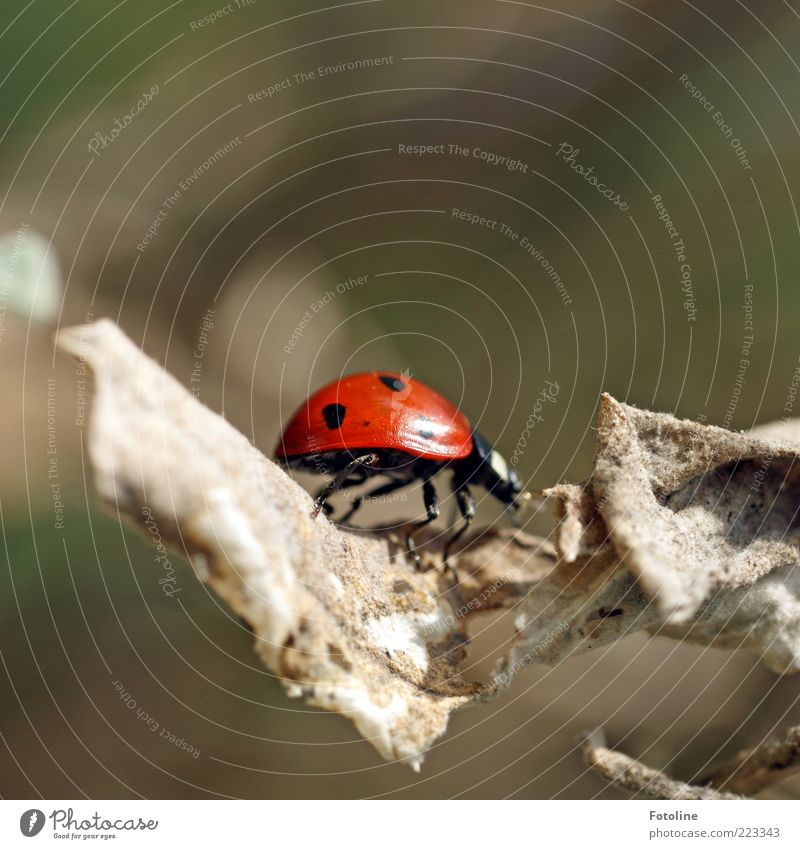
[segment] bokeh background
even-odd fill
[[[0,794],[6,797],[614,797],[581,763],[574,738],[585,729],[603,725],[612,743],[682,778],[799,718],[800,682],[771,674],[753,655],[692,647],[639,635],[553,668],[525,668],[506,699],[457,715],[419,773],[382,761],[345,720],[292,701],[254,655],[250,633],[180,564],[177,595],[166,596],[153,544],[96,507],[86,465],[81,373],[52,347],[55,328],[109,316],[175,377],[269,453],[285,417],[313,387],[356,368],[406,369],[454,399],[534,487],[587,478],[592,466],[596,406],[601,391],[637,405],[739,429],[782,417],[798,360],[800,13],[797,2],[500,0],[313,2],[162,0],[4,0],[0,14],[0,470]],[[511,629],[507,616],[475,629],[475,675],[489,668]],[[518,442],[546,380],[560,386],[521,450]],[[116,681],[145,713],[187,745],[165,742],[120,698]],[[373,510],[388,518],[420,509],[414,494]],[[763,795],[797,795],[797,780]],[[499,518],[492,504],[480,503],[482,521]],[[551,526],[539,516],[530,528],[547,535]]]

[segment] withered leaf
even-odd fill
[[[455,559],[458,582],[440,568],[441,534],[426,547],[421,570],[406,562],[401,532],[367,533],[336,527],[323,516],[312,519],[310,496],[217,414],[208,409],[133,345],[111,321],[61,331],[57,344],[85,361],[96,383],[88,445],[97,490],[107,506],[142,527],[145,508],[163,538],[185,554],[197,573],[254,629],[257,654],[293,696],[349,717],[381,754],[417,767],[434,740],[444,732],[451,710],[501,693],[524,663],[556,662],[638,630],[719,646],[752,648],[776,671],[796,671],[800,665],[800,592],[797,459],[800,428],[775,426],[748,435],[639,410],[603,396],[599,410],[596,467],[584,487],[564,483],[547,491],[556,506],[555,544],[521,533],[479,530],[458,549]],[[514,646],[489,682],[467,682],[460,677],[467,656],[469,619],[479,612],[499,608],[513,609],[518,633]]]
[[[418,766],[425,751],[445,729],[450,712],[486,692],[486,686],[463,681],[458,671],[466,650],[465,617],[481,607],[468,598],[473,591],[469,582],[457,592],[441,568],[417,569],[407,561],[400,538],[339,529],[321,515],[314,520],[310,496],[223,419],[202,405],[173,378],[138,350],[111,321],[102,320],[86,327],[61,331],[57,344],[86,362],[94,378],[94,396],[89,435],[89,451],[96,488],[108,507],[143,527],[145,514],[158,525],[160,535],[187,556],[199,578],[208,583],[255,632],[257,653],[294,696],[302,696],[308,703],[346,715],[383,756]],[[504,548],[501,540],[487,544],[484,563],[491,563],[491,545]],[[519,562],[531,553],[516,546]],[[515,560],[505,554],[504,566]]]
[[[600,403],[595,468],[586,486],[561,485],[546,492],[557,500],[559,561],[547,583],[561,592],[532,591],[518,623],[521,637],[505,667],[541,659],[554,663],[637,630],[725,648],[747,647],[759,653],[767,665],[779,672],[796,672],[800,667],[800,521],[800,470],[796,421],[767,426],[746,434],[637,409],[604,395]]]

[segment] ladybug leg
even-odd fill
[[[454,487],[454,492],[459,510],[464,521],[460,528],[453,534],[449,538],[445,546],[443,556],[443,562],[446,567],[448,566],[449,553],[452,547],[463,535],[469,527],[475,516],[475,508],[474,497],[466,484]]]
[[[314,508],[311,517],[316,518],[321,510],[326,510],[326,516],[328,512],[327,505],[327,500],[330,496],[344,485],[346,481],[355,470],[363,466],[368,466],[372,465],[378,461],[378,456],[373,453],[357,457],[340,470],[324,488],[319,492],[314,501]]]
[[[418,566],[420,565],[420,558],[415,545],[413,537],[413,533],[437,519],[439,515],[439,510],[438,497],[434,486],[430,478],[425,478],[423,485],[423,497],[427,515],[426,518],[413,524],[411,531],[408,532],[406,538],[406,552],[408,557]]]
[[[325,494],[325,498],[329,497],[331,493],[326,491],[328,491],[329,485],[327,484],[314,495],[314,501],[315,505]],[[324,500],[320,509],[324,512],[326,516],[330,516],[334,511],[334,506]],[[363,481],[357,480],[346,480],[341,483],[339,487],[340,490],[363,483]]]
[[[352,517],[360,508],[363,505],[364,501],[386,495],[409,484],[409,480],[394,480],[380,486],[354,499],[350,508],[338,521],[339,524],[343,524],[349,521]]]

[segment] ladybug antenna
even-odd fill
[[[535,506],[541,506],[548,497],[542,490],[526,490],[519,493],[517,496],[520,506],[524,506],[529,508],[534,506],[533,501],[537,502]]]
[[[513,502],[508,505],[507,509],[511,517],[512,523],[517,527],[521,526],[520,514],[533,509],[537,509],[543,505],[547,497],[542,490],[526,490],[517,494]]]

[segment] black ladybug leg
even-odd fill
[[[419,529],[425,526],[438,518],[439,512],[438,497],[434,486],[430,478],[426,478],[423,484],[423,497],[427,515],[425,519],[414,523],[411,530],[406,537],[406,542],[407,556],[413,560],[415,565],[419,566],[420,560],[413,538],[413,534]]]
[[[364,455],[357,457],[340,470],[326,486],[319,492],[314,501],[314,508],[312,513],[312,517],[316,518],[320,511],[324,509],[328,513],[326,501],[336,491],[343,486],[348,477],[358,468],[362,466],[369,466],[377,462],[378,457],[375,453]]]
[[[314,501],[315,505],[323,496],[328,497],[332,494],[328,491],[329,487],[328,483],[314,494]],[[338,489],[341,490],[362,484],[363,480],[352,479],[354,480],[345,480],[339,485]],[[326,501],[322,503],[322,504],[320,509],[324,512],[326,516],[330,516],[334,511],[334,506]]]
[[[343,524],[349,521],[363,504],[365,500],[370,500],[388,494],[408,485],[410,482],[407,480],[395,480],[380,486],[354,499],[350,508],[338,521],[339,524]]]
[[[474,497],[466,484],[456,487],[454,491],[459,510],[464,521],[460,528],[449,538],[445,546],[443,556],[443,563],[447,568],[450,551],[452,547],[463,535],[469,527],[475,516],[475,508]]]

